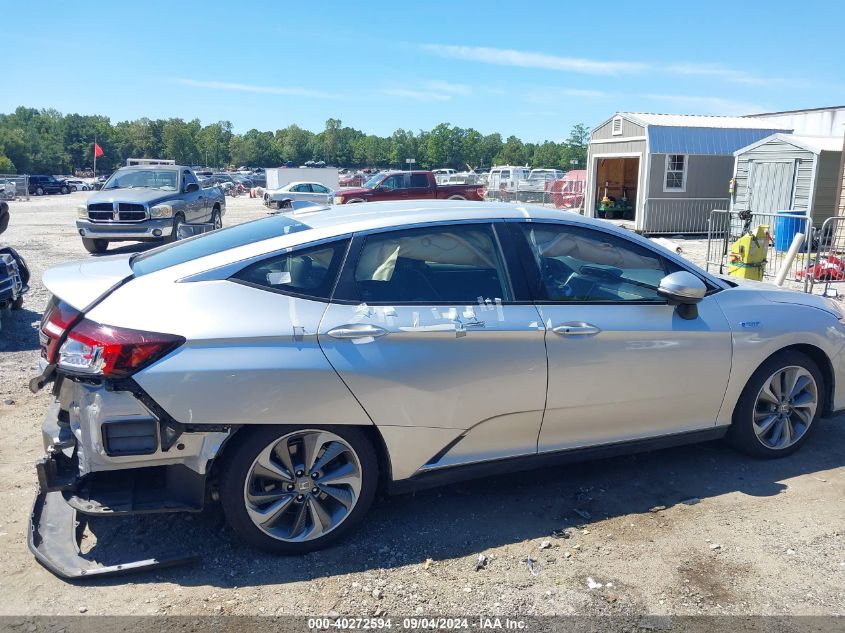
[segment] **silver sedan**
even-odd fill
[[[290,206],[290,202],[308,202],[320,205],[327,205],[332,203],[334,196],[334,191],[321,183],[313,182],[292,182],[278,189],[264,191],[263,199],[264,204],[272,209],[280,210]]]
[[[219,499],[231,527],[248,543],[276,553],[303,553],[335,542],[361,521],[380,487],[396,492],[553,463],[724,437],[750,455],[767,458],[786,456],[807,442],[821,415],[845,407],[845,328],[839,307],[828,299],[712,276],[655,243],[605,223],[564,212],[489,203],[416,201],[360,205],[264,218],[135,255],[92,259],[51,269],[43,280],[54,296],[41,327],[43,373],[33,385],[55,381],[56,402],[43,425],[47,457],[38,464],[41,491],[33,518],[32,550],[55,573],[74,575],[49,549],[57,518],[67,506],[86,515],[201,509],[208,498]]]

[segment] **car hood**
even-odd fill
[[[801,305],[816,308],[840,317],[845,310],[845,305],[840,311],[836,306],[835,302],[825,297],[806,293],[777,286],[763,282],[736,278],[725,275],[715,275],[737,286],[730,291],[751,291],[755,292],[767,300],[777,303],[787,303]]]
[[[342,187],[334,191],[334,196],[344,196],[359,195],[370,194],[373,190],[368,188],[360,187]]]
[[[132,275],[132,270],[129,262],[131,254],[93,258],[83,261],[67,263],[47,269],[43,276],[43,284],[50,292],[78,310],[83,311],[98,299]]]
[[[129,202],[134,203],[148,204],[155,203],[172,198],[178,195],[179,191],[164,191],[155,189],[141,188],[116,189],[102,190],[92,195],[87,202],[88,204],[95,203]]]

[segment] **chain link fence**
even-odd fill
[[[29,179],[28,175],[0,174],[0,200],[29,200]]]
[[[498,187],[485,187],[483,199],[486,201],[497,201],[524,204],[529,204],[583,213],[584,206],[586,178],[578,174],[571,176],[567,174],[563,178],[552,180],[511,180],[500,183]]]

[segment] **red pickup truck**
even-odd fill
[[[374,201],[430,199],[471,200],[478,201],[484,199],[482,186],[465,184],[447,185],[438,185],[431,171],[391,171],[376,174],[360,187],[342,188],[335,191],[334,204],[344,204]]]

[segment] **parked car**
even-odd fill
[[[65,181],[71,192],[82,191],[89,191],[93,189],[92,185],[85,181],[77,179],[68,179]]]
[[[53,176],[43,175],[30,175],[29,178],[28,190],[30,195],[34,195],[57,194],[57,193],[66,194],[70,193],[70,188],[64,180],[59,180]]]
[[[768,459],[786,456],[805,444],[823,414],[845,408],[845,317],[838,303],[822,297],[714,276],[647,239],[601,221],[555,210],[491,203],[414,201],[270,216],[149,252],[62,265],[46,271],[43,281],[52,298],[41,325],[41,375],[32,382],[34,390],[53,381],[55,399],[42,426],[47,455],[36,464],[40,488],[31,519],[29,547],[41,563],[65,578],[119,572],[119,567],[99,567],[73,550],[83,517],[163,511],[199,511],[209,499],[219,499],[230,527],[248,543],[275,553],[300,554],[334,543],[361,522],[380,487],[396,493],[492,473],[518,472],[536,466],[725,437],[751,455]],[[148,560],[124,565],[132,571],[168,561]]]
[[[30,272],[22,256],[11,246],[0,244],[0,311],[9,308],[15,310],[20,309],[23,305],[24,295],[29,289]],[[0,201],[0,235],[6,230],[10,221],[10,213],[8,204],[4,201]]]
[[[276,209],[281,209],[286,206],[285,202],[298,201],[304,201],[317,203],[325,205],[331,204],[334,198],[334,191],[320,183],[314,182],[292,182],[278,189],[272,190],[267,190],[264,192],[263,201],[266,206]]]
[[[360,172],[352,174],[348,174],[344,176],[339,178],[339,183],[338,183],[340,187],[359,187],[363,185],[366,180],[366,175]]]
[[[121,168],[114,172],[99,192],[92,195],[85,204],[78,207],[76,226],[86,250],[92,253],[104,253],[111,241],[172,241],[179,239],[180,227],[193,224],[208,223],[220,229],[225,211],[225,198],[222,191],[214,187],[202,188],[191,168],[175,165],[135,165]]]
[[[372,177],[360,188],[342,188],[335,191],[334,204],[344,204],[375,201],[390,201],[424,199],[482,200],[481,190],[478,186],[466,184],[448,185],[439,185],[431,171],[391,171],[379,173]]]

